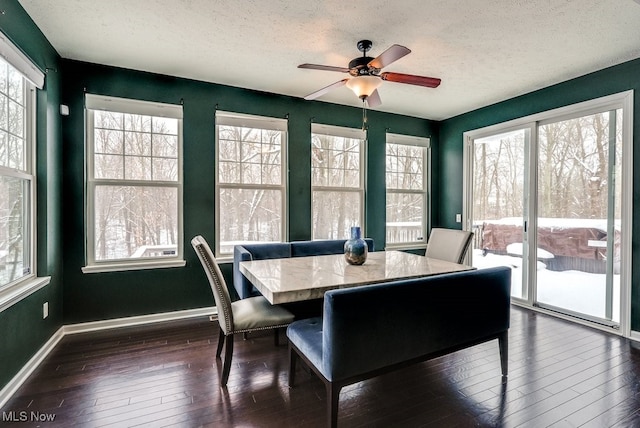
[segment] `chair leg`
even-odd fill
[[[221,379],[221,386],[226,386],[228,379],[231,365],[233,350],[234,334],[226,335],[225,346],[225,356],[223,365],[223,369]]]
[[[295,382],[295,377],[296,365],[297,355],[292,346],[289,346],[289,374],[288,379],[289,377],[288,383],[289,387],[293,387]]]
[[[220,327],[219,332],[219,338],[217,347],[216,356],[218,358],[220,358],[222,349],[223,347],[225,336],[225,335],[222,329]]]
[[[503,332],[499,337],[499,347],[501,364],[502,376],[506,377],[508,373],[508,332]]]
[[[274,330],[274,346],[279,346],[279,329],[277,328],[276,328],[272,330]]]
[[[337,426],[338,419],[339,397],[341,388],[340,386],[329,381],[326,381],[327,399],[327,405],[329,426],[332,428],[336,428]]]

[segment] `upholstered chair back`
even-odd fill
[[[429,238],[425,255],[427,257],[458,263],[463,263],[465,257],[471,242],[473,233],[469,231],[439,228],[433,228]]]
[[[225,335],[234,333],[234,323],[230,295],[224,278],[217,262],[207,242],[202,236],[198,235],[192,239],[191,243],[203,267],[211,287],[214,297],[218,313],[218,320],[221,328]]]

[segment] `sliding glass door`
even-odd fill
[[[622,131],[622,111],[619,109],[577,116],[569,119],[541,123],[538,129],[537,232],[537,246],[545,253],[538,257],[546,267],[537,271],[536,302],[541,306],[605,323],[617,324],[619,320],[620,285],[619,268],[620,261],[621,187],[618,179],[621,175]]]
[[[464,204],[465,228],[475,232],[471,262],[477,268],[505,265],[512,267],[512,296],[514,301],[605,326],[617,328],[628,309],[630,270],[630,251],[631,209],[631,168],[632,150],[630,142],[632,94],[626,93],[548,112],[479,130],[465,133],[465,175]]]

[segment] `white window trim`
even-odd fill
[[[33,274],[22,280],[4,287],[0,291],[0,312],[1,312],[22,300],[32,294],[46,286],[50,283],[51,278],[50,276],[42,277],[38,277]]]
[[[408,190],[399,189],[390,189],[385,186],[385,195],[389,193],[397,193],[406,194],[411,193],[424,195],[424,215],[422,227],[423,231],[423,242],[419,243],[407,242],[385,243],[385,249],[390,250],[401,250],[422,249],[426,248],[428,232],[430,228],[431,194],[431,176],[430,172],[431,164],[431,149],[430,138],[405,135],[401,134],[386,133],[386,144],[411,145],[425,148],[423,160],[423,190],[407,189]],[[386,236],[386,221],[385,219],[385,238]],[[386,164],[386,155],[385,157],[385,166]]]
[[[361,129],[342,127],[331,125],[311,123],[311,134],[325,135],[334,137],[338,137],[361,140],[359,154],[360,174],[359,187],[323,186],[311,186],[311,196],[312,200],[311,219],[312,230],[311,231],[312,239],[323,239],[321,238],[315,238],[315,232],[313,229],[313,194],[315,191],[322,192],[351,192],[359,194],[360,208],[361,206],[359,224],[362,236],[366,236],[366,208],[365,204],[367,168],[366,169],[367,149],[367,134],[365,130]],[[313,163],[311,167],[313,170]]]
[[[86,241],[86,265],[81,269],[83,273],[95,273],[181,267],[187,265],[184,259],[183,196],[183,110],[181,105],[175,105],[91,94],[85,94],[86,146],[86,185],[85,189],[86,227],[85,231]],[[173,256],[144,259],[137,258],[133,259],[129,258],[99,261],[95,260],[94,241],[95,237],[94,216],[94,192],[97,185],[124,184],[132,186],[169,187],[177,188],[178,224],[177,254]],[[93,179],[94,148],[95,149],[93,130],[93,114],[94,110],[101,110],[132,114],[173,118],[178,119],[178,180],[174,182],[137,180]]]
[[[229,189],[261,189],[280,190],[282,194],[281,203],[281,232],[282,242],[288,241],[288,159],[288,119],[283,119],[217,110],[215,114],[215,160],[214,171],[215,179],[214,200],[215,206],[214,215],[215,230],[214,251],[217,261],[223,263],[233,261],[233,254],[220,254],[220,190],[224,188]],[[248,184],[220,183],[219,176],[219,126],[231,126],[280,131],[283,133],[281,143],[281,185],[265,184]]]
[[[39,89],[43,89],[44,86],[45,76],[43,72],[19,49],[9,40],[7,36],[0,32],[0,56],[1,56],[35,86]]]
[[[51,276],[37,277],[37,188],[36,165],[36,117],[37,106],[36,87],[41,88],[44,82],[44,75],[40,72],[43,81],[38,85],[39,79],[34,73],[40,70],[0,32],[0,55],[13,67],[20,72],[27,81],[24,90],[26,110],[25,125],[26,134],[25,159],[26,171],[1,167],[4,175],[29,180],[29,221],[30,239],[29,245],[31,273],[13,282],[0,287],[0,312],[1,312],[46,286],[50,283]],[[27,70],[33,70],[27,75]]]

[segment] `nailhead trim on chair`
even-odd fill
[[[287,327],[289,324],[284,324],[280,325],[276,325],[264,327],[247,329],[239,330],[234,331],[233,334],[240,333],[246,333],[258,331],[269,330],[274,329]]]
[[[212,277],[220,295],[224,297],[223,287],[216,273],[208,254],[204,249],[202,243],[197,245],[198,250],[202,256],[204,261]],[[231,320],[232,314],[230,306],[223,301],[223,308],[222,308],[224,316],[226,329],[227,334],[233,334]]]

